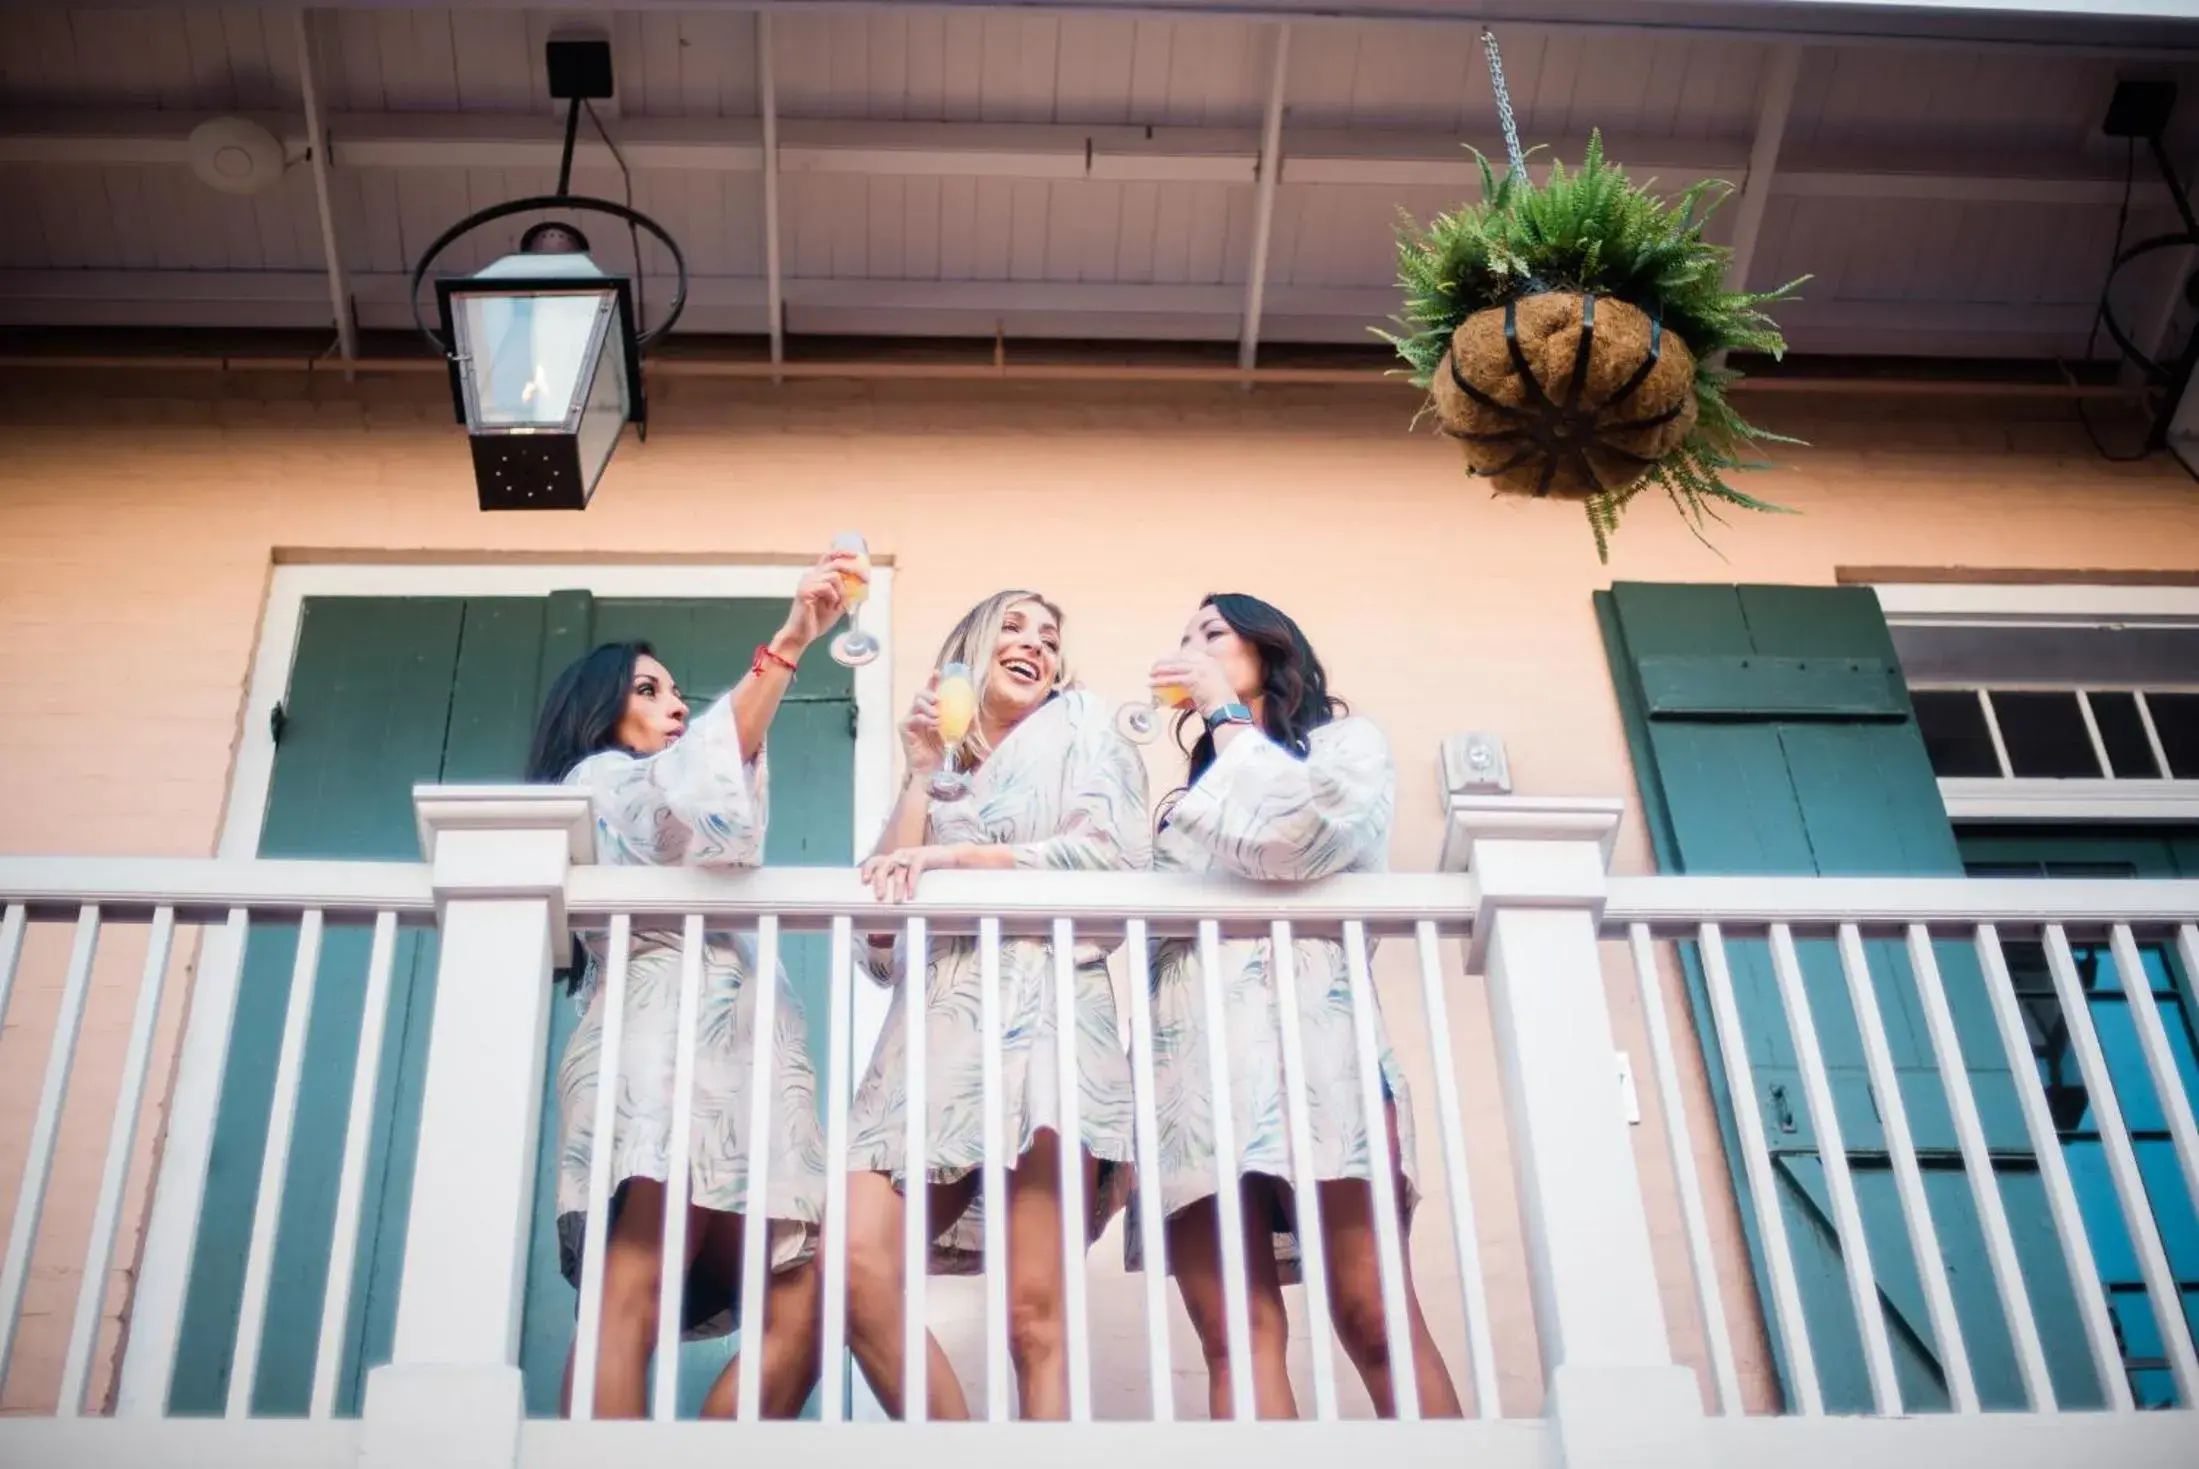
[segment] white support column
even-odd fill
[[[1255,366],[1269,261],[1275,197],[1281,171],[1280,142],[1289,63],[1291,29],[1287,21],[1276,24],[1269,94],[1265,111],[1255,193],[1253,236],[1238,366],[1248,371]],[[1252,385],[1249,378],[1244,385],[1249,390]]]
[[[1451,798],[1443,866],[1477,878],[1473,954],[1487,979],[1522,1216],[1526,1227],[1533,1303],[1549,1388],[1546,1403],[1566,1469],[1691,1469],[1709,1458],[1700,1394],[1693,1372],[1672,1362],[1653,1260],[1650,1228],[1613,1066],[1614,1043],[1599,942],[1611,842],[1625,805],[1622,801],[1460,796]]]
[[[567,937],[563,882],[571,864],[593,856],[588,800],[560,787],[417,787],[415,803],[423,850],[432,866],[441,942],[405,1255],[391,1361],[368,1374],[360,1461],[364,1469],[508,1469],[516,1463],[524,1403],[517,1353],[551,990],[549,972]]]
[[[766,262],[766,299],[771,363],[778,364],[784,361],[784,318],[779,189],[780,168],[772,16],[768,8],[756,12],[756,40],[761,142],[761,157],[764,215],[763,225]]]
[[[331,202],[329,145],[318,94],[316,49],[313,43],[313,10],[300,9],[297,18],[301,88],[310,164],[339,350],[348,377],[358,356],[357,335]]]

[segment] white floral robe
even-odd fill
[[[643,759],[616,750],[591,756],[567,777],[591,797],[599,863],[742,868],[760,864],[769,812],[765,760],[743,764],[729,696],[716,701],[668,751]],[[734,1214],[748,1210],[750,1091],[756,1000],[752,935],[712,932],[705,941],[690,1145],[685,1163],[693,1205]],[[628,965],[611,1174],[614,1211],[628,1179],[668,1179],[683,935],[674,928],[633,932]],[[802,1015],[781,969],[774,1027],[768,1185],[773,1269],[790,1268],[809,1253],[822,1212],[824,1153],[815,1104],[816,1085]],[[602,975],[608,943],[600,934],[589,941],[590,959],[581,997],[585,1010],[559,1067],[560,1149],[556,1203],[562,1272],[577,1285],[583,1251],[604,1013]],[[688,1280],[682,1320],[689,1337],[721,1335],[734,1327],[738,1281],[697,1269]]]
[[[1255,729],[1238,733],[1170,811],[1155,843],[1155,869],[1287,881],[1386,869],[1395,802],[1395,769],[1386,739],[1372,721],[1348,717],[1315,729],[1303,761]],[[1206,1006],[1198,946],[1172,939],[1156,945],[1153,964],[1155,1089],[1160,1148],[1158,1177],[1139,1181],[1161,1189],[1164,1210],[1171,1215],[1217,1192]],[[1282,1182],[1284,1205],[1270,1223],[1284,1280],[1297,1276],[1298,1244],[1288,1191],[1293,1178],[1269,940],[1221,943],[1228,1078],[1240,1174],[1266,1174]],[[1329,938],[1299,938],[1292,945],[1305,1060],[1313,1175],[1320,1180],[1372,1177],[1348,974],[1341,944]],[[1417,1198],[1412,1107],[1377,1010],[1377,1042],[1386,1093],[1394,1101],[1409,1198]],[[1141,1268],[1139,1231],[1126,1230],[1126,1265]]]
[[[1024,869],[1109,870],[1144,868],[1150,855],[1144,763],[1115,729],[1111,709],[1088,691],[1071,691],[1055,697],[1014,729],[973,776],[967,797],[931,805],[929,840],[1008,845]],[[980,954],[976,939],[933,939],[926,988],[926,1174],[933,1184],[959,1181],[984,1163]],[[1101,1179],[1089,1202],[1088,1239],[1096,1238],[1123,1195],[1132,1153],[1133,1110],[1130,1077],[1103,946],[1079,942],[1076,953],[1080,1130],[1084,1146],[1101,1162]],[[1060,1129],[1052,945],[1036,939],[1006,938],[1000,946],[1004,1128],[1010,1168],[1043,1129]],[[876,1055],[853,1103],[849,1168],[893,1173],[905,1185],[905,1068],[907,984],[897,984]],[[980,1200],[958,1222],[934,1236],[933,1273],[972,1273],[983,1268]],[[874,975],[891,983],[906,974],[905,937],[889,952],[857,938]]]

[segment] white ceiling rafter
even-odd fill
[[[358,358],[358,345],[341,246],[336,229],[330,193],[331,164],[328,136],[319,99],[315,12],[301,8],[296,16],[303,123],[328,279],[328,287],[340,358],[347,366]]]
[[[1256,365],[1259,335],[1270,257],[1275,197],[1282,170],[1281,137],[1289,69],[1291,26],[1285,22],[1274,27],[1270,85],[1263,123],[1258,161],[1252,244],[1239,349],[1239,366],[1249,370]]]

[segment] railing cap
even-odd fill
[[[594,860],[592,814],[587,796],[567,787],[523,784],[505,785],[415,785],[413,792],[418,832],[423,859],[434,862],[437,836],[440,832],[490,830],[523,831],[564,830],[569,861],[586,864]]]
[[[1590,841],[1597,843],[1603,868],[1608,872],[1613,856],[1617,829],[1627,807],[1624,798],[1453,794],[1447,802],[1445,831],[1438,866],[1442,872],[1473,872],[1475,845],[1492,840],[1545,842]]]

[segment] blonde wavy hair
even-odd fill
[[[998,591],[976,605],[959,620],[940,645],[935,667],[958,661],[970,669],[977,709],[984,709],[986,691],[1007,612],[1019,603],[1036,602],[1052,615],[1066,642],[1065,617],[1059,606],[1038,592],[1020,589]],[[971,768],[988,758],[993,751],[982,731],[982,721],[974,718],[964,737],[955,747],[965,768]],[[1065,658],[1058,658],[1052,692],[1058,693],[1076,686]]]

